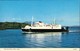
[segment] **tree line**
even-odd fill
[[[30,25],[30,23],[26,22],[28,23],[24,23],[14,22],[0,22],[0,29],[22,29],[20,28],[27,26],[25,25]]]

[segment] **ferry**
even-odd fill
[[[68,27],[65,27],[59,24],[54,24],[56,23],[52,24],[46,24],[41,21],[40,21],[33,23],[32,21],[31,26],[27,25],[23,28],[22,29],[23,32],[31,33],[34,32],[68,32]]]

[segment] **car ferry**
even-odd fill
[[[68,32],[68,27],[65,27],[59,24],[46,24],[41,21],[39,21],[34,23],[32,22],[31,26],[27,25],[23,28],[22,29],[23,32],[31,33],[32,32]]]

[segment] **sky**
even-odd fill
[[[20,22],[31,21],[32,17],[34,18],[33,21],[42,21],[46,23],[52,23],[54,19],[56,20],[56,24],[67,25],[71,26],[75,25],[79,25],[79,8],[80,0],[11,0],[13,1],[7,0],[0,0],[0,22],[7,22],[5,21],[10,22]]]

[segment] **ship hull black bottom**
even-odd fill
[[[22,29],[22,31],[27,32],[68,32],[68,30],[62,29]]]

